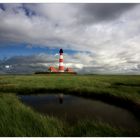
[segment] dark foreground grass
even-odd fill
[[[55,118],[47,116],[43,116],[34,111],[28,107],[24,105],[19,101],[17,96],[16,95],[7,93],[7,94],[0,93],[0,136],[39,136],[37,137],[44,136],[93,136],[122,136],[140,136],[139,131],[132,132],[128,132],[122,129],[116,128],[113,127],[107,124],[96,121],[90,121],[86,120],[77,122],[76,124],[72,126]]]
[[[46,117],[42,116],[39,114],[34,112],[29,108],[20,103],[15,95],[7,94],[3,95],[2,93],[0,96],[0,136],[61,136],[63,131],[62,132],[63,127],[61,122],[58,121],[58,120],[51,117]]]

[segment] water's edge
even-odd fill
[[[140,103],[134,101],[130,99],[119,97],[106,93],[101,93],[101,94],[93,92],[86,91],[86,92],[68,90],[66,89],[51,89],[37,88],[39,89],[34,89],[30,90],[22,91],[21,90],[17,92],[17,95],[26,95],[42,93],[43,94],[50,93],[54,94],[52,93],[60,94],[58,93],[63,93],[67,95],[68,94],[80,97],[83,97],[89,99],[93,99],[105,102],[106,103],[120,107],[124,108],[130,111],[139,119],[140,117]]]

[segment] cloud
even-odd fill
[[[73,67],[77,70],[83,72],[98,72],[104,73],[108,72],[113,73],[127,72],[140,73],[140,54],[139,40],[140,36],[140,5],[138,4],[99,4],[93,3],[95,4],[1,4],[0,7],[0,43],[5,42],[24,43],[33,44],[26,47],[33,48],[35,43],[45,47],[56,48],[70,49],[79,51],[80,52],[72,55],[66,54],[65,53],[66,65]],[[40,67],[40,69],[45,69],[50,64],[56,65],[57,59],[57,54],[54,58],[56,59],[51,59],[52,56],[48,55],[38,54],[39,55],[24,57],[26,56],[13,57],[8,60],[4,62],[4,65],[24,65],[25,73],[30,64],[30,69],[28,68],[28,71],[33,71],[33,66]],[[22,71],[19,67],[19,71]]]
[[[91,23],[97,22],[106,21],[114,20],[118,18],[123,14],[129,10],[136,6],[136,4],[128,3],[130,4],[126,3],[99,3],[101,4],[97,3],[93,4],[89,3],[90,4],[81,4],[79,5],[81,10],[81,12],[80,16],[82,20],[82,22]]]
[[[1,20],[0,27],[0,41],[25,42],[35,44],[42,44],[48,46],[68,46],[73,46],[77,49],[83,45],[88,45],[82,42],[83,38],[85,42],[90,41],[92,33],[89,33],[90,28],[96,33],[100,24],[95,26],[89,25],[86,28],[85,22],[88,23],[91,19],[90,23],[94,23],[102,20],[114,19],[118,17],[126,11],[134,6],[134,4],[4,4],[1,9],[0,16]]]

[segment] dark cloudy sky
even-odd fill
[[[46,71],[50,65],[58,66],[58,59],[59,57],[58,52],[59,48],[64,48],[64,63],[65,67],[72,67],[76,71],[80,73],[89,73],[128,74],[140,74],[140,4],[115,3],[111,4],[107,3],[73,4],[56,4],[10,4],[6,4],[0,4],[0,73],[31,73],[35,71]]]

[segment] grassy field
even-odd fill
[[[140,103],[140,76],[114,76],[102,75],[98,75],[92,76],[94,75],[85,76],[55,75],[38,75],[24,76],[20,76],[16,75],[18,76],[0,76],[0,91],[5,92],[12,92],[26,94],[38,92],[48,92],[46,91],[53,92],[57,92],[72,93],[85,96],[95,94],[104,94],[122,98],[125,99],[131,100],[135,102]]]
[[[91,122],[87,121],[82,121],[77,122],[74,126],[69,126],[68,122],[62,122],[56,118],[54,118],[47,116],[43,116],[34,111],[20,102],[15,94],[23,94],[40,93],[53,92],[58,93],[62,92],[68,94],[74,94],[79,96],[83,96],[93,98],[97,98],[102,100],[106,98],[107,99],[115,99],[120,100],[120,104],[122,105],[121,101],[127,103],[128,109],[132,105],[138,106],[136,112],[140,112],[139,110],[140,100],[140,76],[124,76],[92,75],[82,76],[74,75],[76,76],[66,75],[27,75],[29,76],[23,75],[22,76],[16,75],[1,75],[0,78],[0,136],[140,136],[139,131],[133,132],[128,132],[122,129],[116,128],[107,124],[95,121]]]

